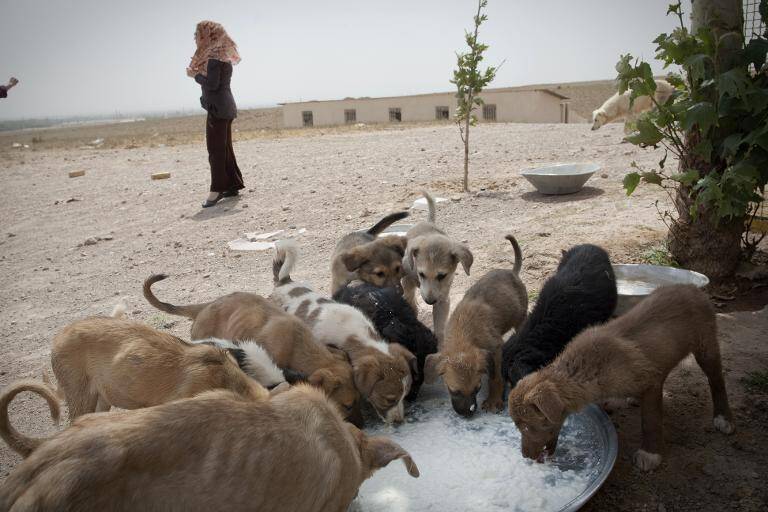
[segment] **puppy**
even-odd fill
[[[413,380],[410,391],[405,399],[410,400],[415,399],[424,379],[424,365],[426,357],[430,354],[437,352],[437,339],[430,329],[423,325],[418,319],[414,310],[395,288],[380,288],[367,283],[356,281],[342,288],[333,296],[334,300],[353,306],[360,310],[371,320],[379,334],[390,343],[398,343],[406,348],[417,357],[417,371],[411,375]]]
[[[51,353],[52,368],[68,406],[70,421],[83,414],[99,411],[107,411],[113,406],[125,409],[138,409],[196,395],[209,390],[223,388],[248,397],[263,398],[268,395],[264,388],[244,373],[228,351],[204,344],[190,344],[176,337],[141,324],[111,317],[94,317],[73,322],[54,337]]]
[[[205,339],[214,337],[232,340],[239,346],[246,341],[252,341],[265,350],[278,367],[293,370],[305,375],[310,384],[322,388],[339,407],[346,418],[357,425],[362,426],[362,416],[359,409],[360,395],[355,385],[352,368],[346,355],[340,351],[335,352],[315,342],[311,331],[303,322],[266,299],[254,294],[239,292],[227,295],[208,303],[179,306],[162,302],[151,291],[151,285],[168,277],[164,275],[152,275],[144,282],[144,297],[155,307],[170,314],[185,316],[193,320],[191,335],[193,340]]]
[[[618,119],[626,119],[624,130],[627,134],[631,132],[630,128],[630,124],[636,120],[641,113],[651,110],[655,108],[654,100],[648,96],[641,96],[636,98],[630,108],[630,99],[631,91],[627,90],[622,94],[616,93],[605,101],[599,108],[593,111],[592,116],[593,124],[591,130],[596,130],[605,124]],[[655,80],[656,86],[656,91],[654,95],[655,102],[664,105],[674,92],[675,88],[665,80]]]
[[[475,283],[466,293],[452,314],[448,323],[445,340],[438,354],[426,356],[425,379],[429,384],[441,376],[450,395],[453,408],[460,415],[468,417],[474,414],[483,375],[489,375],[489,394],[482,407],[485,411],[496,412],[503,408],[504,380],[501,373],[501,351],[504,334],[512,328],[518,329],[525,319],[527,308],[527,291],[519,276],[522,263],[522,255],[518,244],[513,236],[507,234],[506,239],[511,242],[515,255],[515,262],[512,270],[492,270]]]
[[[568,415],[578,411],[588,404],[609,398],[634,396],[640,399],[642,420],[642,444],[633,459],[636,466],[647,471],[659,466],[664,445],[662,427],[663,398],[662,393],[663,384],[669,373],[684,358],[691,353],[708,378],[714,407],[714,427],[727,435],[734,431],[722,370],[716,331],[715,312],[706,295],[692,285],[673,285],[659,288],[624,315],[600,326],[588,328],[576,337],[550,365],[523,378],[509,394],[509,412],[522,435],[522,453],[526,458],[541,459],[545,452],[554,453],[562,424]]]
[[[346,235],[337,243],[332,257],[331,272],[331,291],[334,295],[339,289],[353,280],[358,279],[378,287],[393,287],[401,289],[400,280],[402,276],[402,261],[406,245],[406,239],[398,236],[391,236],[378,239],[376,238],[382,231],[395,222],[408,217],[408,212],[400,212],[386,216],[367,231],[358,231]]]
[[[286,240],[277,243],[273,267],[275,285],[271,298],[287,311],[302,319],[311,329],[317,342],[338,347],[346,353],[351,361],[355,384],[361,395],[370,402],[380,417],[387,423],[402,422],[404,418],[403,400],[410,390],[412,371],[416,371],[416,358],[410,351],[396,343],[387,344],[378,334],[373,325],[362,312],[351,306],[334,302],[313,291],[305,284],[293,282],[289,275],[296,262],[298,251],[294,241]]]
[[[423,299],[427,304],[433,306],[433,328],[438,340],[442,342],[446,323],[450,309],[450,301],[449,292],[457,266],[460,262],[465,272],[468,276],[474,259],[468,247],[453,241],[435,225],[435,201],[429,193],[423,192],[428,205],[428,220],[418,223],[407,232],[408,243],[403,261],[403,282],[404,295],[413,308],[417,309],[415,291],[417,287]]]
[[[72,426],[44,441],[8,476],[0,490],[0,510],[64,511],[68,510],[155,511],[206,511],[213,510],[244,511],[345,512],[362,482],[397,458],[402,460],[410,476],[419,477],[418,467],[404,449],[386,437],[370,437],[345,421],[321,391],[306,385],[299,385],[266,401],[251,401],[224,390],[141,410],[89,415],[78,419]],[[17,392],[13,385],[2,398]]]
[[[608,321],[616,306],[617,296],[615,276],[607,253],[599,247],[586,244],[576,246],[564,252],[555,274],[547,280],[542,288],[534,308],[519,331],[515,332],[503,346],[502,371],[506,379],[514,387],[522,377],[547,365],[559,354],[568,342],[586,327]]]

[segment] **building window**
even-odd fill
[[[450,112],[449,107],[445,106],[437,106],[436,108],[435,106],[436,118],[438,120],[449,120],[450,118]]]
[[[390,122],[401,122],[402,120],[401,109],[399,108],[389,108],[389,118]]]
[[[496,121],[496,104],[483,104],[483,119],[486,121]]]
[[[311,111],[304,111],[302,112],[302,116],[303,126],[306,127],[312,127],[313,125],[313,112]]]
[[[356,121],[356,110],[354,109],[345,109],[344,113],[345,121],[346,124],[355,123]]]

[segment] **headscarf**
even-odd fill
[[[230,63],[234,65],[240,62],[241,59],[235,43],[229,36],[222,25],[212,21],[205,20],[198,23],[196,29],[196,33],[197,49],[193,56],[187,69],[189,74],[193,76],[197,74],[207,75],[207,63],[209,59],[214,59]]]

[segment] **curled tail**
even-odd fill
[[[155,308],[173,315],[184,316],[194,320],[199,313],[208,305],[208,303],[179,306],[174,305],[160,301],[152,292],[151,286],[155,283],[169,277],[164,274],[154,274],[145,280],[143,286],[143,293],[146,300]]]
[[[523,258],[521,250],[514,236],[509,234],[504,237],[511,242],[515,256],[515,260],[513,270],[515,274],[519,275],[522,266],[522,262]]]
[[[291,282],[290,272],[291,274],[298,258],[298,246],[294,240],[288,239],[277,241],[275,245],[276,252],[273,261],[273,278],[276,285],[283,285]]]
[[[0,437],[15,451],[26,458],[41,444],[45,442],[48,438],[32,438],[19,433],[10,423],[8,412],[9,403],[21,392],[28,391],[36,393],[44,398],[48,404],[52,418],[58,426],[60,415],[60,404],[54,392],[47,384],[27,379],[15,382],[9,385],[0,396]]]
[[[367,230],[367,233],[373,236],[377,236],[393,223],[406,218],[410,215],[404,211],[391,214],[386,216],[379,221],[373,226]]]
[[[436,218],[436,208],[434,199],[431,194],[426,191],[422,191],[422,193],[427,202],[428,208],[428,221],[434,223]]]

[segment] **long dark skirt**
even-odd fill
[[[220,119],[208,114],[206,125],[206,140],[211,172],[211,192],[222,192],[243,189],[244,185],[242,175],[236,161],[233,149],[231,129],[232,120],[226,119]]]

